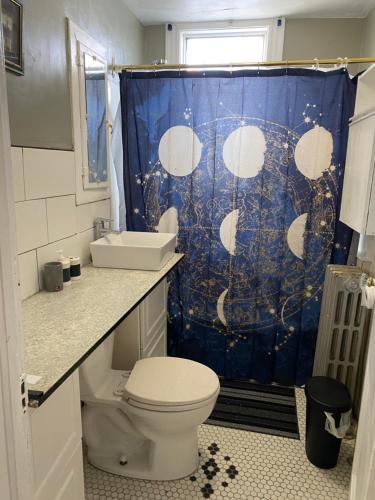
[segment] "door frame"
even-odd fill
[[[18,277],[16,243],[16,228],[12,170],[6,78],[4,62],[2,25],[0,9],[0,193],[0,228],[1,232],[0,243],[0,435],[4,435],[5,445],[0,446],[0,460],[6,470],[2,478],[0,496],[5,499],[14,500],[30,500],[32,493],[32,467],[30,443],[30,427],[27,396],[27,391],[24,386],[24,395],[20,394],[23,377],[23,337],[21,325],[21,306],[18,285]]]
[[[374,367],[375,359],[375,317],[373,317],[369,335],[369,343],[365,371],[357,433],[351,479],[349,500],[370,500],[374,498],[375,484],[375,415],[374,411],[375,407],[375,382],[374,377],[375,371]]]

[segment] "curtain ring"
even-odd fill
[[[156,63],[154,63],[154,77],[156,77]]]
[[[340,57],[338,57],[337,60],[340,68],[342,67],[343,63],[343,59]]]
[[[344,69],[346,69],[347,71],[348,65],[348,57],[345,57],[344,60]]]
[[[319,69],[319,60],[318,58],[314,58],[315,70],[318,71]]]

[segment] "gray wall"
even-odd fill
[[[23,0],[24,10],[24,38],[25,76],[18,76],[7,72],[8,94],[12,145],[57,149],[73,149],[66,35],[66,16],[70,17],[77,25],[108,49],[109,59],[114,55],[117,63],[141,63],[143,56],[143,27],[131,12],[127,9],[122,0]]]
[[[151,63],[155,60],[164,59],[165,57],[165,25],[155,25],[153,26],[146,26],[144,29],[144,52],[143,59],[145,64]]]

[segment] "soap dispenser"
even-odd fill
[[[61,262],[63,270],[63,282],[64,286],[69,286],[71,285],[70,266],[70,259],[64,256],[63,254],[63,250],[59,250],[57,251],[58,257],[57,261]]]

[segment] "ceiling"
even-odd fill
[[[160,24],[167,22],[188,22],[269,18],[283,16],[290,17],[337,18],[365,17],[375,5],[375,0],[122,0],[144,25]]]

